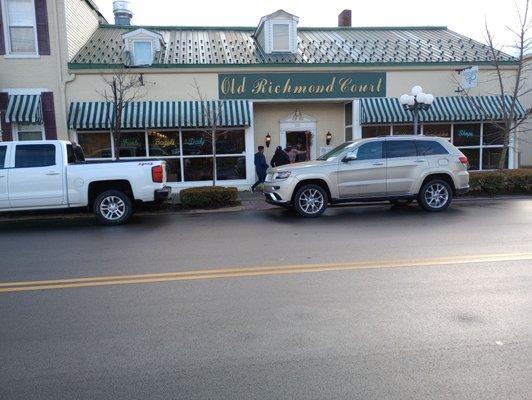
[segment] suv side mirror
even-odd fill
[[[347,154],[342,160],[342,161],[347,163],[348,162],[357,160],[357,156],[356,155],[351,153],[352,154]]]

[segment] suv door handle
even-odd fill
[[[60,173],[56,171],[50,171],[45,174],[47,175],[59,175]]]
[[[415,160],[414,162],[418,163],[422,163],[426,161],[427,160]]]
[[[384,165],[384,163],[382,162],[374,162],[373,165]]]

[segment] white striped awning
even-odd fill
[[[122,114],[122,128],[156,128],[199,127],[212,126],[215,120],[217,126],[249,126],[251,122],[251,107],[249,102],[244,100],[218,100],[214,101],[156,101],[132,102],[125,104]],[[70,104],[69,117],[69,128],[74,129],[109,129],[114,119],[114,113],[113,104],[109,102],[74,102]]]
[[[6,122],[11,123],[26,123],[41,124],[43,121],[42,114],[41,95],[11,95],[10,94],[6,111]]]
[[[485,120],[503,120],[503,112],[501,100],[499,96],[477,96],[473,97],[457,96],[451,96],[447,97],[435,97],[434,101],[430,109],[425,111],[420,111],[420,122],[482,121]],[[402,106],[397,98],[363,98],[361,101],[361,124],[399,123],[409,123],[413,121],[413,117],[411,112],[404,110]],[[516,118],[519,119],[525,117],[525,111],[521,104],[517,100],[517,113]],[[505,96],[505,104],[507,111],[510,107],[511,101],[511,96]]]

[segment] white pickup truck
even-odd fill
[[[166,162],[159,160],[95,161],[86,162],[81,147],[68,141],[50,140],[52,141],[28,141],[0,142],[0,212],[86,207],[88,210],[92,210],[101,222],[108,225],[118,225],[126,222],[133,214],[135,202],[162,202],[170,196],[171,190],[166,184]]]

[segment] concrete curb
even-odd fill
[[[153,215],[190,215],[254,211],[267,211],[273,209],[281,209],[273,205],[265,205],[264,208],[256,209],[246,207],[245,203],[249,202],[260,201],[260,199],[241,199],[242,204],[237,206],[215,209],[168,210],[160,211],[141,211],[135,214],[140,216]],[[37,214],[17,215],[0,217],[0,223],[38,221],[51,221],[58,220],[91,219],[95,218],[92,213],[66,212],[56,212],[52,211],[48,214]],[[505,195],[501,196],[470,196],[455,198],[453,201],[457,203],[479,202],[485,202],[507,200],[532,199],[532,195]],[[334,207],[372,206],[388,204],[385,200],[384,202],[343,204]]]

